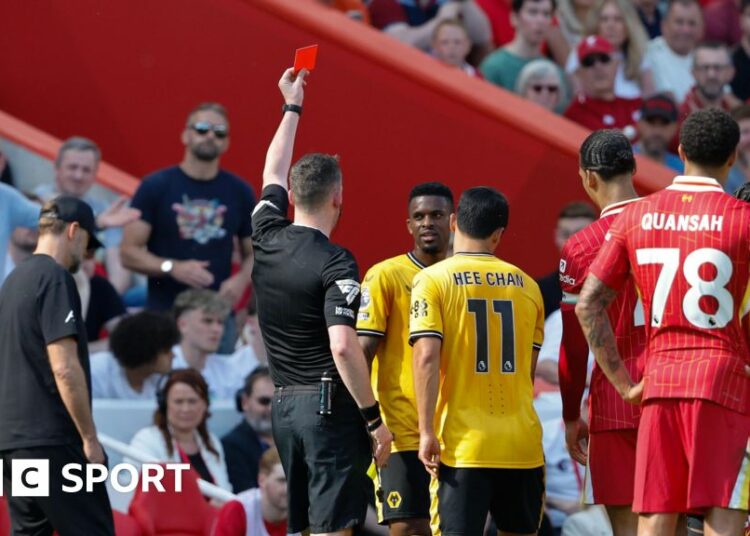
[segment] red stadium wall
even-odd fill
[[[444,67],[423,54],[308,0],[130,0],[121,3],[104,0],[70,0],[63,2],[8,2],[3,11],[4,28],[0,35],[0,108],[60,139],[77,133],[98,140],[108,162],[136,176],[179,161],[182,150],[178,136],[188,110],[202,100],[222,101],[230,110],[232,141],[224,166],[246,177],[258,191],[265,150],[279,119],[281,98],[275,85],[283,69],[291,63],[295,47],[320,43],[318,67],[309,80],[296,157],[311,150],[339,154],[344,168],[346,209],[335,239],[355,252],[363,269],[379,259],[405,250],[411,244],[404,227],[406,194],[415,183],[428,180],[446,181],[457,194],[470,185],[488,184],[503,190],[511,201],[511,223],[499,253],[533,274],[543,274],[557,266],[552,231],[559,208],[568,201],[584,197],[577,175],[577,148],[586,131],[509,94]],[[639,189],[645,193],[664,184],[670,175],[661,167],[640,161]]]

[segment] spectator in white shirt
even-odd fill
[[[648,44],[646,57],[652,68],[656,90],[660,92],[667,92],[671,93],[676,102],[682,102],[694,83],[692,72],[693,62],[693,51],[702,38],[704,29],[702,10],[697,0],[671,0],[667,11],[662,23],[662,36],[654,39]]]
[[[154,400],[160,378],[171,369],[173,356],[172,348],[179,340],[180,336],[174,321],[171,317],[163,313],[144,311],[120,321],[110,335],[109,341],[111,352],[99,352],[91,355],[92,394],[94,398],[127,399],[139,399]]]
[[[207,289],[188,289],[177,296],[173,308],[175,319],[181,335],[181,343],[173,348],[175,356],[172,364],[172,368],[193,368],[202,374],[209,386],[209,398],[213,400],[233,400],[237,391],[243,387],[244,379],[258,364],[254,353],[243,348],[232,354],[224,355],[216,354],[222,338],[226,318],[229,313],[229,305],[217,292]]]

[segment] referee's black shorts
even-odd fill
[[[93,488],[90,493],[83,490],[76,493],[67,493],[62,490],[63,485],[71,485],[72,482],[62,479],[62,468],[69,463],[86,464],[87,460],[81,446],[72,444],[18,449],[0,452],[0,458],[4,463],[3,480],[4,495],[7,499],[11,520],[12,534],[19,536],[51,536],[55,530],[60,536],[114,536],[113,515],[105,484],[101,482],[93,484]],[[11,484],[11,468],[13,460],[49,460],[49,497],[16,497]]]
[[[363,419],[355,402],[344,386],[338,384],[332,402],[332,414],[328,416],[318,415],[319,391],[317,386],[293,386],[276,388],[272,408],[273,435],[287,479],[288,513],[287,529],[289,533],[301,532],[309,528],[312,533],[332,532],[357,526],[364,522],[367,508],[367,487],[373,485],[366,473],[372,459],[371,443]]]

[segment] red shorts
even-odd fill
[[[623,429],[590,433],[588,447],[588,464],[586,470],[586,480],[584,486],[584,497],[586,504],[599,504],[609,506],[630,506],[633,501],[634,478],[635,470],[637,429]]]
[[[655,399],[644,402],[638,436],[633,511],[640,513],[702,513],[713,507],[747,510],[750,503],[750,453],[747,448],[750,435],[750,417],[730,410],[708,400]]]

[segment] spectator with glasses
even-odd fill
[[[725,44],[718,42],[707,42],[697,46],[694,52],[692,74],[695,80],[695,84],[687,94],[680,108],[680,118],[683,122],[691,113],[706,108],[719,108],[728,112],[740,105],[740,101],[729,90],[729,84],[734,76],[735,71],[730,52]]]
[[[545,59],[538,59],[530,62],[520,72],[516,85],[515,92],[526,99],[554,112],[563,99],[564,86],[559,69],[552,61]]]
[[[585,37],[579,44],[577,50],[580,66],[577,72],[582,85],[583,92],[574,100],[565,112],[566,117],[592,130],[607,128],[621,128],[631,141],[636,135],[635,127],[642,102],[640,98],[627,99],[615,95],[615,81],[619,60],[614,54],[614,46],[604,38],[596,35]]]
[[[237,409],[243,416],[242,421],[221,439],[226,456],[229,478],[234,492],[237,493],[258,486],[258,473],[261,456],[273,443],[271,420],[271,407],[274,388],[268,367],[259,366],[246,377],[244,387],[237,392],[236,403]]]
[[[203,103],[191,111],[181,135],[181,140],[185,148],[183,159],[180,164],[156,172],[144,178],[133,198],[132,205],[141,211],[141,218],[126,226],[122,246],[122,263],[130,269],[148,276],[148,290],[147,309],[168,310],[180,292],[188,288],[209,288],[215,290],[232,305],[239,300],[250,281],[252,268],[251,215],[255,202],[254,193],[245,180],[220,168],[220,159],[230,145],[230,127],[226,110],[219,103]],[[230,276],[232,252],[235,239],[239,241],[243,261],[240,271]]]

